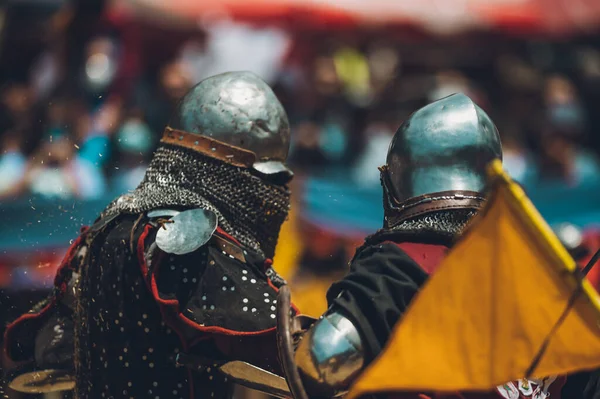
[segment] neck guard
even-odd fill
[[[198,207],[210,210],[217,214],[219,225],[223,230],[237,239],[244,245],[269,258],[273,257],[281,224],[285,221],[290,205],[290,192],[287,186],[270,183],[256,176],[248,169],[231,164],[185,147],[163,142],[158,148],[142,182],[134,191],[120,197],[111,203],[103,212],[102,217],[107,217],[117,213],[125,213],[134,214],[165,207]]]

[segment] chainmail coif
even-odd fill
[[[412,235],[416,234],[421,236],[438,237],[449,243],[455,241],[461,234],[469,222],[478,212],[476,209],[467,207],[460,209],[454,209],[434,211],[429,212],[399,222],[395,222],[395,217],[402,216],[402,209],[394,209],[391,205],[393,196],[388,190],[385,177],[386,172],[382,170],[381,174],[382,196],[382,200],[384,211],[384,227],[372,236],[377,236],[394,232],[402,234]]]
[[[379,230],[365,239],[365,243],[357,250],[357,254],[368,246],[389,240],[397,240],[401,237],[409,241],[420,240],[428,241],[433,240],[450,246],[459,238],[470,221],[478,212],[473,209],[453,209],[451,210],[437,211],[414,217],[392,226],[383,228]]]
[[[288,187],[270,183],[252,174],[249,170],[231,165],[185,148],[162,143],[157,150],[146,172],[144,179],[134,191],[115,200],[103,212],[102,217],[108,217],[118,213],[136,214],[154,209],[170,207],[199,207],[211,210],[217,214],[220,228],[250,248],[269,258],[273,257],[281,225],[286,219],[290,206],[290,191]]]
[[[406,220],[394,226],[389,230],[397,231],[416,232],[428,234],[438,234],[454,238],[458,237],[466,226],[472,217],[478,213],[473,209],[455,209],[453,210],[437,211]]]

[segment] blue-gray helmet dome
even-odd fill
[[[204,136],[223,143],[253,152],[259,162],[284,163],[288,156],[290,141],[290,128],[286,112],[269,85],[253,73],[241,71],[224,73],[207,78],[196,85],[181,99],[169,123],[170,128]]]
[[[494,159],[502,159],[502,147],[497,129],[488,115],[468,97],[463,94],[453,94],[430,104],[414,112],[398,129],[390,145],[387,158],[387,174],[389,195],[398,203],[402,203],[412,198],[434,193],[455,191],[480,192],[485,189],[487,165]]]

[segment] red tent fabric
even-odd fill
[[[507,29],[518,32],[559,34],[588,32],[600,28],[600,1],[596,0],[391,0],[219,0],[208,1],[187,0],[121,0],[112,2],[111,13],[130,13],[136,16],[178,23],[197,23],[221,14],[240,20],[276,23],[289,26],[298,24],[323,28],[363,25],[415,25],[438,33],[457,32],[472,29]]]

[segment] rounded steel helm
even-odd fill
[[[262,174],[286,174],[291,176],[291,172],[285,165],[290,143],[290,128],[285,110],[269,86],[254,73],[242,71],[224,73],[207,78],[196,85],[181,99],[171,119],[167,130],[172,132],[171,137],[186,142],[188,147],[198,146],[202,152],[241,166],[251,167]],[[198,135],[209,139],[210,144],[218,144],[206,151],[208,145],[196,140]],[[189,138],[183,135],[178,137],[178,133],[190,133],[196,137]],[[231,148],[243,151],[231,153]]]
[[[433,197],[457,197],[465,193],[476,198],[486,185],[486,167],[493,159],[502,159],[502,149],[498,132],[490,117],[465,94],[454,94],[429,104],[416,111],[398,128],[388,150],[387,165],[382,168],[382,179],[390,207],[403,208],[407,203],[412,204],[423,196],[431,202],[433,193],[444,193]]]

